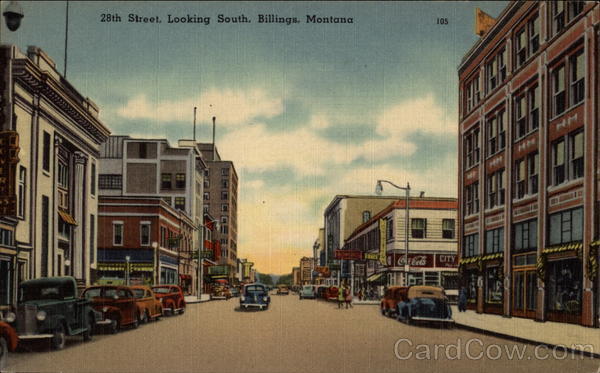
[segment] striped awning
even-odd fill
[[[372,275],[367,278],[367,282],[372,282],[376,281],[381,278],[382,275],[383,277],[383,273],[377,273]]]
[[[72,225],[78,225],[78,224],[74,218],[68,213],[64,211],[60,210],[58,210],[58,213],[61,219],[66,223]]]

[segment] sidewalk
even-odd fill
[[[354,298],[352,302],[353,305],[379,305],[381,301],[379,300],[359,300],[355,298]]]
[[[534,320],[515,317],[506,317],[488,314],[479,314],[473,311],[459,312],[457,306],[452,306],[452,315],[457,326],[489,334],[530,343],[547,345],[552,347],[557,346],[576,351],[592,352],[595,357],[600,357],[600,329],[565,323],[549,322],[538,322]]]
[[[208,294],[203,294],[202,293],[200,301],[196,295],[189,295],[185,296],[185,300],[186,304],[197,303],[205,302],[210,301],[210,295]]]

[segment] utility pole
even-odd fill
[[[216,120],[216,116],[213,116],[212,119],[213,126],[212,137],[213,152],[213,156],[212,160],[215,161],[216,159],[216,151],[215,140]]]
[[[193,135],[194,145],[196,142],[196,117],[197,107],[194,107],[193,125]],[[196,146],[195,144],[194,146]]]

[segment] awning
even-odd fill
[[[58,213],[62,220],[66,223],[72,225],[78,225],[75,219],[68,213],[64,211],[60,210],[58,210]]]
[[[376,281],[381,278],[382,275],[383,277],[383,273],[377,273],[372,275],[367,278],[367,282],[372,282]]]

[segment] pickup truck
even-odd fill
[[[66,336],[81,335],[84,341],[92,339],[92,332],[99,315],[92,308],[89,301],[78,297],[77,283],[73,277],[65,276],[63,277],[47,277],[24,281],[19,286],[19,296],[15,314],[10,312],[5,316],[5,320],[12,320],[9,324],[15,328],[20,342],[42,339],[49,339],[52,347],[56,349],[65,348]]]

